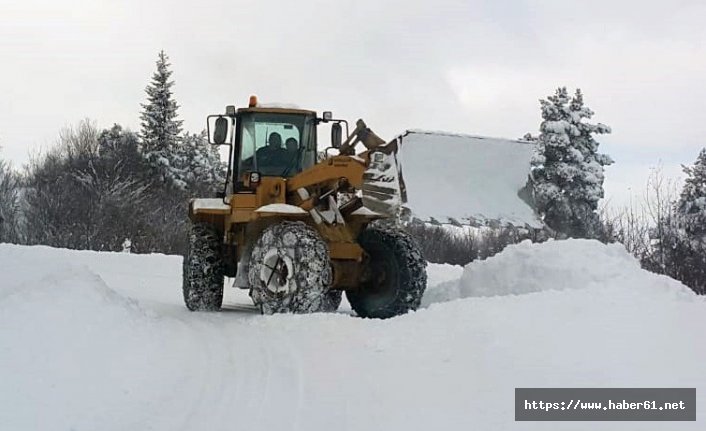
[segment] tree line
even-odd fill
[[[140,133],[135,133],[117,124],[101,131],[91,120],[84,120],[76,126],[61,131],[56,146],[32,159],[22,173],[14,172],[6,163],[0,162],[0,242],[49,245],[56,247],[109,251],[155,252],[181,254],[185,251],[188,197],[213,197],[224,182],[225,168],[215,147],[209,145],[204,132],[194,133],[183,132],[172,90],[174,84],[167,55],[162,50],[158,57],[154,74],[145,90],[147,97],[142,107]]]
[[[142,104],[140,133],[135,133],[117,124],[101,131],[89,119],[61,132],[56,146],[31,160],[21,174],[0,160],[0,242],[40,244],[66,248],[113,251],[154,252],[182,254],[185,250],[188,197],[214,196],[224,183],[225,169],[216,147],[210,146],[204,133],[184,133],[172,91],[174,83],[167,54],[159,52],[156,69],[146,89],[146,101]],[[680,191],[670,189],[659,174],[651,178],[645,200],[638,206],[609,212],[597,206],[604,195],[604,167],[614,163],[610,156],[600,153],[596,136],[612,132],[609,126],[589,122],[594,114],[585,104],[580,89],[571,96],[565,87],[561,87],[540,103],[542,119],[537,137],[528,134],[523,138],[536,144],[524,195],[546,225],[541,232],[511,227],[460,236],[438,226],[410,225],[406,228],[418,239],[427,258],[432,261],[460,264],[494,255],[508,245],[526,239],[541,241],[550,238],[592,238],[607,242],[620,242],[639,259],[645,269],[678,279],[700,294],[706,294],[706,148],[701,151],[693,165],[684,166],[685,182]]]

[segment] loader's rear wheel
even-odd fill
[[[347,297],[354,311],[361,317],[378,318],[390,318],[418,308],[426,286],[426,263],[413,239],[405,232],[393,228],[378,226],[369,226],[359,236],[359,243],[367,255],[358,289],[346,291]]]
[[[190,228],[187,254],[183,264],[183,291],[185,306],[192,311],[215,311],[221,308],[223,299],[224,265],[221,249],[222,238],[214,226],[206,223],[195,223]]]
[[[270,226],[264,230],[254,246],[252,251],[248,273],[251,289],[250,294],[254,303],[265,314],[289,312],[296,313],[327,312],[336,310],[341,301],[341,293],[329,290],[332,280],[332,273],[327,245],[316,231],[302,222],[285,222]]]

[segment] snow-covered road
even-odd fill
[[[345,308],[338,314],[261,316],[250,309],[247,295],[227,288],[226,311],[219,313],[190,313],[182,306],[180,257],[84,252],[0,244],[0,429],[15,430],[427,430],[431,429],[532,430],[547,429],[704,430],[706,374],[706,301],[670,279],[645,272],[618,246],[605,246],[589,241],[569,241],[539,245],[519,244],[488,260],[462,268],[430,266],[430,286],[423,310],[387,321],[357,319]],[[697,387],[697,422],[685,423],[546,423],[514,422],[514,387]]]

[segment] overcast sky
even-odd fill
[[[0,0],[0,156],[20,167],[31,152],[54,144],[60,129],[89,117],[105,128],[116,122],[138,131],[140,106],[160,48],[171,57],[176,96],[186,130],[201,131],[207,114],[221,112],[226,104],[245,105],[250,94],[257,94],[262,102],[288,102],[353,120],[362,117],[379,134],[388,139],[408,128],[420,128],[515,138],[537,130],[540,120],[538,99],[548,96],[559,85],[583,89],[587,105],[596,112],[595,120],[611,125],[614,134],[600,139],[602,149],[617,161],[607,172],[606,192],[616,201],[626,201],[629,188],[641,194],[649,168],[661,162],[669,175],[680,174],[679,163],[693,163],[706,139],[706,1],[509,1],[441,0],[422,2],[412,0],[298,1],[161,1]]]

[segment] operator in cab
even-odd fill
[[[257,150],[257,161],[260,166],[284,166],[287,161],[287,151],[283,148],[281,135],[276,132],[272,132],[268,138],[267,145]]]

